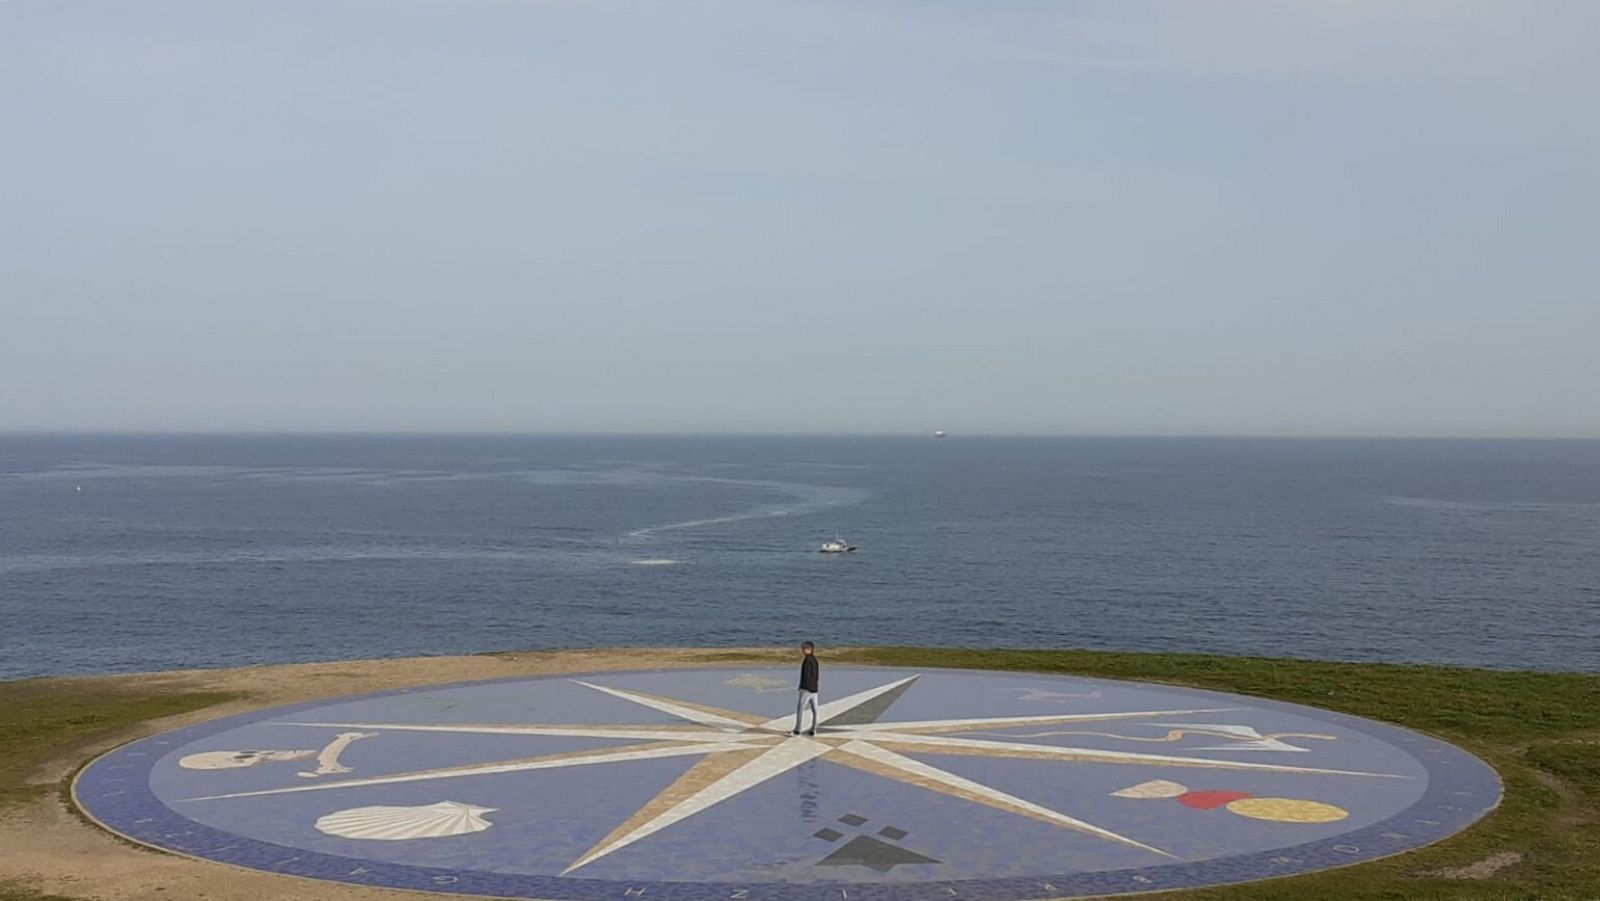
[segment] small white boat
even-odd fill
[[[820,553],[834,554],[847,553],[852,553],[857,550],[856,546],[852,545],[837,537],[824,542],[819,549]]]

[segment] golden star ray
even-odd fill
[[[1206,708],[1202,709],[1047,715],[1012,717],[976,718],[869,724],[853,727],[863,732],[892,731],[899,733],[943,733],[1077,723],[1104,722],[1156,716],[1189,715],[1203,713],[1232,712],[1240,708]]]
[[[570,752],[494,762],[288,787],[192,798],[185,801],[202,801],[261,796],[383,785],[535,770],[621,762],[732,751],[749,750],[747,745],[732,743],[720,744],[660,742],[639,745]]]
[[[308,726],[354,729],[499,735],[513,735],[666,741],[699,741],[708,742],[751,741],[763,736],[755,733],[732,733],[700,726],[672,724],[639,726],[611,725],[548,725],[470,724],[331,723],[291,722],[282,725]]]
[[[614,837],[593,848],[564,870],[564,875],[747,790],[832,750],[828,745],[801,737],[783,741],[753,756],[742,755],[743,761],[703,787],[688,793],[650,818],[639,821],[620,835],[613,833]],[[637,814],[629,823],[639,820]]]
[[[894,752],[876,744],[863,741],[851,741],[839,747],[829,759],[881,776],[1053,825],[1081,832],[1167,857],[1174,857],[1165,851],[965,778]]]
[[[702,725],[737,730],[743,730],[763,724],[762,718],[753,715],[637,692],[603,686],[577,680],[572,680],[577,684],[675,716]]]
[[[913,753],[920,753],[1046,760],[1065,760],[1117,764],[1155,765],[1282,773],[1351,776],[1375,778],[1405,778],[1388,774],[1247,762],[1242,762],[1136,752],[1032,744],[881,732],[872,734],[871,744]]]

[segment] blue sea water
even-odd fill
[[[913,644],[1175,651],[1600,671],[1600,442],[1291,440],[1284,439],[365,436],[44,436],[0,435],[0,678],[512,649],[607,645]],[[850,557],[815,553],[836,531],[861,547]]]

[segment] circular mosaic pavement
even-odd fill
[[[1436,841],[1473,823],[1498,803],[1501,785],[1491,768],[1452,745],[1375,721],[1260,699],[1137,683],[994,672],[825,667],[816,735],[793,735],[796,673],[785,669],[695,669],[515,679],[317,701],[204,723],[123,746],[88,765],[74,784],[77,802],[106,828],[145,845],[267,871],[360,884],[493,896],[596,901],[887,901],[908,898],[1016,899],[1160,890],[1289,875],[1384,856]]]

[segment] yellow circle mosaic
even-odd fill
[[[1279,798],[1245,798],[1230,802],[1226,806],[1229,811],[1243,816],[1261,820],[1295,823],[1329,823],[1345,819],[1349,815],[1346,810],[1334,805],[1314,801]]]

